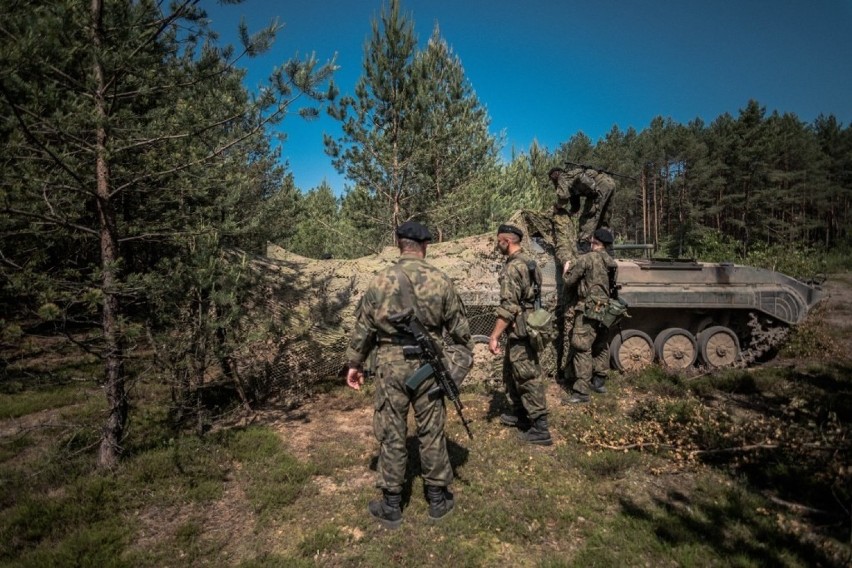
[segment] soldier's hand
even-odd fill
[[[568,261],[565,262],[563,269],[563,276],[567,274],[570,268],[571,263],[569,259]]]
[[[354,367],[350,367],[347,374],[347,385],[351,388],[355,390],[359,390],[363,384],[364,377],[362,371],[359,369]]]
[[[490,336],[489,339],[489,349],[492,353],[496,355],[502,353],[499,344],[499,337]]]

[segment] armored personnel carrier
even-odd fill
[[[620,327],[611,331],[610,355],[613,367],[620,369],[631,369],[644,366],[656,360],[662,365],[675,369],[691,367],[697,362],[712,368],[751,363],[773,352],[794,325],[803,322],[809,310],[822,298],[819,289],[777,272],[729,263],[709,263],[690,261],[634,259],[618,261],[619,296],[629,304],[630,318],[622,321]]]
[[[629,304],[629,317],[610,330],[611,365],[618,370],[636,370],[655,362],[678,371],[697,366],[713,368],[749,364],[772,355],[794,325],[801,323],[822,296],[819,288],[773,271],[727,263],[707,263],[688,260],[618,259],[619,296]],[[259,346],[252,354],[256,357],[264,353],[266,373],[276,383],[311,383],[313,378],[326,378],[339,375],[343,369],[347,340],[354,323],[354,310],[374,272],[396,261],[399,252],[391,246],[376,255],[349,260],[335,259],[318,260],[301,257],[274,245],[268,245],[266,257],[253,260],[252,265],[262,276],[263,289],[259,291],[259,307],[279,321],[285,332],[275,343]],[[428,260],[452,278],[466,306],[473,335],[484,344],[494,324],[494,308],[499,302],[498,272],[504,260],[496,249],[496,235],[487,234],[429,245]],[[542,226],[542,215],[521,210],[509,221],[524,229],[523,247],[538,261],[543,273],[542,297],[546,307],[556,308],[557,284],[553,246]],[[491,355],[483,352],[483,358],[478,355],[474,366],[493,364]],[[542,359],[546,370],[552,373],[555,359],[551,353]]]

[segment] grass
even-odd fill
[[[723,372],[687,380],[656,368],[610,381],[611,392],[584,406],[560,406],[557,387],[550,384],[551,424],[556,444],[548,448],[522,445],[496,418],[507,409],[503,395],[472,384],[462,395],[475,438],[468,440],[452,409],[448,415],[448,445],[455,474],[456,511],[437,525],[428,520],[414,438],[410,438],[409,478],[403,494],[404,522],[399,531],[385,531],[366,514],[366,503],[378,494],[373,485],[375,448],[370,425],[371,395],[338,388],[325,393],[314,407],[292,410],[261,409],[252,424],[219,424],[204,436],[174,429],[168,422],[166,385],[152,377],[134,383],[131,421],[124,459],[114,472],[97,472],[93,466],[103,405],[86,382],[54,381],[62,369],[31,370],[33,387],[3,391],[3,404],[22,409],[0,420],[0,566],[146,566],[229,565],[245,567],[310,566],[719,566],[845,566],[852,558],[850,541],[852,380],[848,362],[831,359]],[[18,420],[29,425],[23,432],[13,426]]]

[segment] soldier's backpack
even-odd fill
[[[630,317],[627,311],[629,306],[625,301],[618,297],[618,289],[621,287],[616,284],[616,273],[615,269],[608,270],[609,284],[609,297],[603,301],[588,301],[584,307],[583,314],[586,318],[597,321],[607,329],[620,322],[625,317]]]
[[[535,261],[527,261],[527,266],[534,291],[534,307],[532,311],[524,310],[517,319],[521,325],[516,325],[516,335],[527,338],[532,348],[538,353],[544,352],[548,345],[552,344],[556,336],[555,314],[541,307],[541,282],[537,275]]]
[[[598,302],[588,302],[584,307],[583,316],[589,319],[597,321],[603,326],[608,328],[614,325],[627,315],[628,304],[621,299],[617,297],[615,298],[608,298],[607,300]]]

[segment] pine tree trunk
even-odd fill
[[[108,414],[103,428],[97,463],[100,468],[111,468],[117,463],[128,410],[125,389],[125,382],[120,324],[120,305],[117,286],[117,267],[119,258],[115,216],[110,194],[110,175],[106,146],[108,134],[106,128],[107,112],[104,97],[106,86],[102,67],[96,55],[93,70],[96,82],[94,100],[99,121],[96,130],[96,190],[102,272],[101,283],[103,293],[102,326],[104,345],[105,383],[104,388],[107,396]],[[92,0],[91,8],[92,24],[92,38],[96,54],[101,44],[103,2],[99,0]]]

